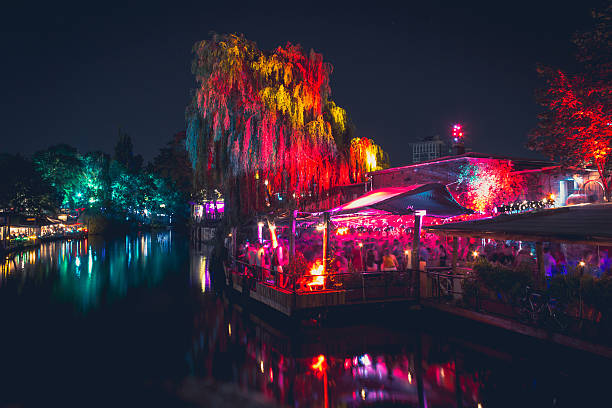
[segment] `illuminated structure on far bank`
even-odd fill
[[[203,41],[195,45],[193,69],[198,84],[192,101],[187,110],[187,146],[198,181],[204,188],[221,187],[233,207],[247,213],[269,209],[271,202],[284,203],[291,200],[298,206],[311,201],[324,201],[333,187],[362,181],[365,172],[380,169],[385,157],[381,149],[368,139],[354,139],[346,111],[330,100],[329,77],[333,68],[312,50],[308,55],[298,46],[288,44],[271,52],[260,51],[257,46],[240,35],[215,35],[211,41]]]

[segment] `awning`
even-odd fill
[[[516,240],[538,242],[570,242],[597,245],[612,245],[612,203],[604,204],[584,204],[536,211],[518,214],[508,214],[500,215],[494,218],[445,224],[434,226],[424,227],[427,231],[435,233],[444,233],[449,235],[477,237],[505,240]]]
[[[472,211],[460,205],[451,194],[445,185],[438,183],[430,183],[403,187],[389,187],[371,191],[354,200],[332,209],[328,210],[332,217],[351,214],[374,215],[407,215],[419,211],[425,211],[427,216],[445,218],[472,213]]]

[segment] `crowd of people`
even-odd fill
[[[412,266],[412,236],[408,234],[358,234],[332,235],[326,257],[331,260],[331,269],[334,273],[345,274],[367,272],[384,272],[409,270]],[[537,266],[534,245],[510,241],[485,240],[472,238],[458,238],[456,260],[458,266],[464,266],[478,258],[484,258],[491,262],[513,267],[528,265],[535,270]],[[606,249],[595,251],[589,248],[573,249],[561,244],[553,244],[543,248],[545,273],[549,276],[567,273],[568,267],[580,267],[596,276],[610,272],[612,264]],[[288,280],[289,248],[288,240],[279,236],[276,247],[268,240],[245,242],[238,247],[238,258],[259,272],[262,279],[274,279],[278,277],[281,282]],[[451,237],[440,236],[432,234],[422,234],[417,256],[421,266],[434,267],[450,267],[453,254],[453,241]],[[323,257],[323,233],[314,231],[302,231],[295,241],[295,252],[310,266]]]
[[[335,235],[331,238],[327,254],[328,259],[332,259],[334,272],[339,273],[400,271],[412,268],[412,237],[407,234],[386,235],[381,234],[377,235],[357,234],[359,235]],[[289,260],[289,247],[288,240],[279,237],[275,248],[270,240],[265,240],[252,242],[246,241],[236,249],[238,257],[243,263],[259,269],[264,273],[287,272]],[[421,241],[418,254],[419,261],[425,262],[428,266],[449,266],[452,252],[452,240],[442,239],[432,234],[425,234]],[[305,231],[295,241],[295,248],[296,254],[301,255],[310,266],[323,257],[323,244],[322,233]],[[458,261],[469,261],[472,246],[464,245],[458,255]]]

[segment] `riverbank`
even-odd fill
[[[7,248],[0,248],[0,255],[4,258],[9,258],[14,255],[14,254],[25,250],[37,248],[42,244],[48,242],[65,240],[80,239],[87,237],[87,232],[81,232],[72,234],[59,236],[54,236],[38,238],[34,240],[29,240],[25,242],[10,246]]]
[[[507,318],[486,313],[479,312],[459,307],[430,300],[421,300],[422,307],[426,309],[434,310],[440,313],[449,314],[475,322],[499,328],[519,334],[552,343],[603,356],[608,358],[612,358],[612,348],[606,345],[600,344],[542,328],[529,325]]]

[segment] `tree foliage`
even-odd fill
[[[286,202],[292,200],[297,204],[313,195],[324,197],[334,186],[354,182],[349,166],[352,131],[346,111],[330,100],[329,78],[332,71],[331,65],[323,61],[322,55],[312,51],[306,53],[300,47],[289,43],[270,52],[259,50],[254,42],[248,41],[243,35],[214,35],[211,40],[197,43],[194,47],[195,56],[192,68],[197,84],[191,104],[187,108],[187,146],[200,188],[211,192],[215,188],[223,189],[233,208],[239,207],[246,212],[261,210],[270,204],[269,196],[282,193]]]
[[[186,138],[186,131],[175,134],[165,147],[161,148],[159,154],[153,159],[151,171],[169,182],[188,199],[193,187],[193,173],[191,163],[189,159],[185,144]]]
[[[539,116],[538,127],[531,132],[528,146],[532,149],[542,152],[568,166],[595,166],[598,170],[606,198],[610,199],[610,179],[612,140],[612,4],[603,11],[593,13],[594,25],[592,30],[575,34],[573,41],[577,48],[577,60],[580,68],[574,72],[565,72],[559,69],[545,66],[538,66],[538,72],[545,79],[547,86],[536,93],[537,101],[547,109]]]
[[[515,201],[520,195],[524,188],[524,181],[522,176],[513,174],[513,167],[510,162],[494,160],[479,160],[472,163],[462,166],[458,175],[458,184],[461,186],[460,193],[457,198],[461,204],[479,213],[492,213],[497,206]]]
[[[33,215],[40,215],[45,211],[54,208],[57,204],[56,197],[51,186],[36,169],[36,167],[33,162],[19,155],[0,154],[0,187],[0,210]]]
[[[79,177],[83,169],[83,164],[80,156],[74,147],[64,144],[59,144],[37,152],[33,156],[32,160],[37,170],[45,181],[49,183],[54,189],[56,198],[61,206],[65,207],[74,208],[78,206],[80,200],[78,196],[79,182]]]
[[[131,173],[137,173],[141,170],[143,162],[143,157],[140,155],[134,155],[133,150],[133,144],[130,136],[126,133],[119,130],[119,137],[114,149],[114,159],[122,165]]]
[[[49,194],[51,198],[39,197],[40,193],[27,191],[21,193],[17,198],[3,197],[3,204],[14,206],[19,203],[19,208],[31,208],[33,200],[44,204],[56,198],[55,207],[72,209],[86,208],[94,212],[101,212],[111,216],[146,221],[158,216],[165,217],[174,216],[187,217],[187,202],[184,195],[178,192],[173,182],[155,173],[153,165],[147,170],[142,169],[142,159],[140,155],[134,156],[130,137],[121,133],[115,151],[116,160],[101,152],[90,152],[83,155],[79,154],[75,148],[65,145],[57,145],[36,153],[30,166],[35,175],[48,190],[40,190]],[[38,186],[35,179],[26,179],[28,166],[13,157],[10,166],[26,169],[17,173],[22,179],[6,181],[20,186]],[[169,172],[172,165],[167,163]]]

